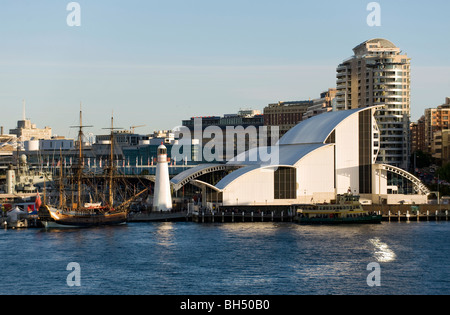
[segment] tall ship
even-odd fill
[[[382,215],[380,215],[364,210],[360,202],[360,196],[349,193],[348,194],[338,195],[335,203],[327,204],[295,205],[296,209],[296,214],[293,221],[300,224],[379,224],[382,220]]]
[[[65,191],[63,169],[61,163],[59,186],[59,205],[42,204],[39,208],[39,218],[45,227],[83,227],[124,224],[127,220],[127,205],[136,197],[144,192],[142,191],[130,199],[125,201],[119,205],[115,204],[113,191],[115,167],[114,166],[114,131],[113,116],[111,119],[111,128],[111,145],[109,164],[106,170],[107,176],[107,184],[108,190],[106,202],[92,201],[92,193],[96,188],[87,189],[88,184],[84,177],[83,140],[83,133],[82,128],[91,126],[83,126],[82,121],[82,113],[80,109],[80,125],[73,128],[79,128],[78,137],[78,161],[72,170],[72,181],[71,186],[72,196],[72,201],[68,206],[64,193]],[[82,197],[86,195],[90,196],[90,202],[84,202]],[[106,198],[97,198],[101,200]]]

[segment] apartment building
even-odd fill
[[[379,110],[375,115],[381,134],[380,149],[377,162],[388,164],[407,169],[409,164],[410,144],[409,138],[410,118],[410,58],[405,54],[389,40],[377,38],[366,41],[355,47],[353,56],[343,61],[337,68],[337,79],[336,110],[345,110],[376,105],[386,105],[383,109]]]
[[[440,142],[443,131],[450,129],[450,97],[447,97],[444,104],[441,105],[436,108],[429,108],[425,110],[424,119],[424,136],[425,140],[424,146],[426,151],[434,155],[439,158],[436,154],[436,150],[441,146],[433,143],[436,142]]]

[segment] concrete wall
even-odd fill
[[[353,193],[359,194],[359,138],[358,129],[359,115],[352,115],[342,122],[336,129],[336,184],[337,194],[343,194],[347,192],[349,187]]]
[[[249,172],[241,176],[226,187],[223,193],[223,205],[266,205],[266,200],[269,205],[274,203],[274,168],[266,168],[264,169],[257,169]]]
[[[334,176],[334,145],[329,145],[329,146],[318,149],[309,154],[297,163],[297,199],[298,203],[309,203],[328,202],[333,199],[335,199]]]

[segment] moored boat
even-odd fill
[[[118,211],[104,207],[86,207],[78,210],[72,209],[62,210],[46,205],[41,205],[39,212],[39,216],[41,221],[46,228],[55,227],[84,227],[108,225],[117,225],[126,223],[127,217],[127,213],[124,211]]]
[[[82,137],[82,128],[87,126],[82,126],[82,114],[80,109],[80,126],[76,126],[79,130],[79,135],[78,139],[79,149],[78,163],[74,168],[73,176],[77,189],[76,196],[70,205],[66,205],[64,196],[63,171],[61,166],[59,185],[60,194],[58,207],[43,203],[39,208],[39,219],[45,227],[85,227],[107,225],[116,225],[126,223],[127,219],[127,212],[126,207],[130,200],[144,192],[145,190],[136,195],[132,198],[117,206],[115,204],[113,193],[113,178],[114,168],[113,157],[114,153],[113,144],[114,144],[113,133],[114,129],[113,124],[113,117],[111,120],[111,137],[111,151],[109,167],[107,168],[108,178],[108,199],[104,207],[101,202],[82,203],[83,188],[85,184],[83,182],[83,174],[84,166],[83,162]]]
[[[295,205],[297,211],[293,221],[300,224],[379,224],[382,220],[382,216],[375,213],[369,212],[364,210],[360,202],[360,196],[349,194],[342,195],[337,195],[337,203],[325,204],[299,205]]]

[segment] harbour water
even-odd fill
[[[233,223],[199,224],[187,222],[167,223],[134,223],[113,227],[50,230],[40,229],[0,230],[0,257],[1,269],[0,294],[58,294],[143,295],[248,295],[359,294],[420,294],[429,295],[450,294],[450,222],[436,222],[385,222],[379,225],[341,226],[301,226],[291,223]],[[70,262],[79,263],[79,286],[69,286],[67,281],[72,269],[66,270]],[[368,265],[374,262],[379,264],[379,286],[369,286],[367,280],[372,270],[367,270]]]

